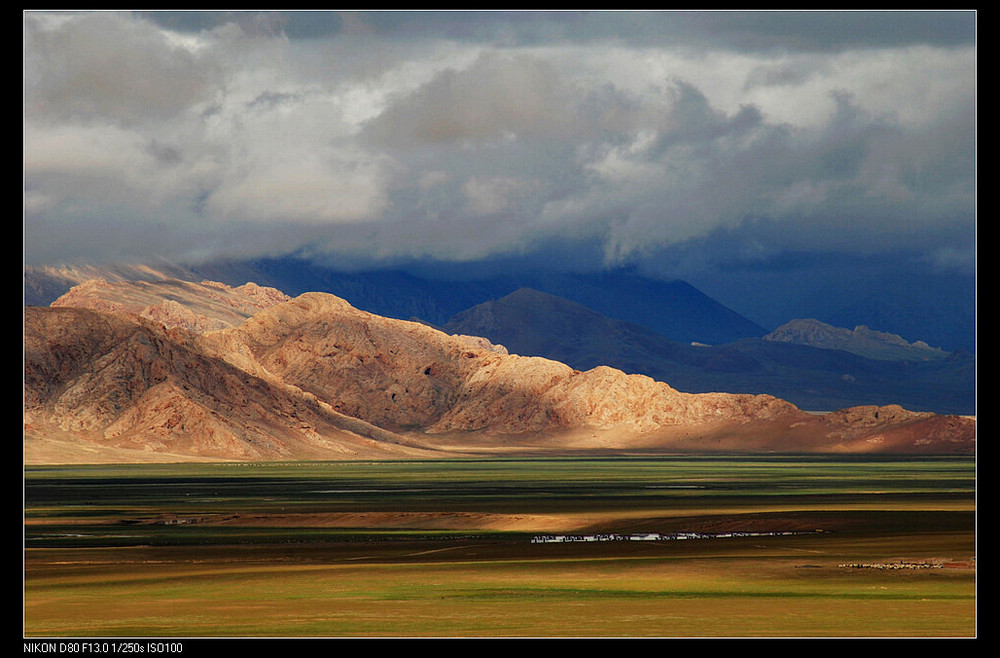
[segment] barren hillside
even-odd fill
[[[337,413],[314,397],[278,383],[265,381],[203,352],[195,343],[195,334],[97,311],[71,308],[28,308],[25,313],[24,418],[26,460],[45,458],[40,450],[68,449],[65,443],[87,448],[80,456],[102,462],[102,450],[144,452],[150,460],[166,460],[181,456],[245,460],[395,457],[426,454],[406,449],[404,438]]]
[[[358,310],[334,295],[311,292],[283,302],[268,294],[258,311],[242,309],[221,329],[207,330],[205,309],[219,310],[216,286],[177,284],[175,317],[188,319],[169,328],[146,311],[159,305],[146,296],[136,303],[102,307],[95,299],[130,296],[121,287],[94,283],[90,295],[68,294],[56,308],[28,308],[25,315],[25,451],[57,439],[98,449],[131,449],[157,460],[179,455],[228,459],[345,459],[376,456],[411,457],[446,454],[482,454],[494,450],[565,451],[603,449],[675,450],[968,452],[974,449],[975,423],[972,419],[911,413],[897,407],[860,408],[826,416],[809,415],[780,399],[764,395],[686,394],[643,375],[628,375],[607,366],[580,372],[554,360],[516,355],[479,337],[449,335],[419,323],[385,318]],[[222,290],[226,299],[259,293],[253,286]]]

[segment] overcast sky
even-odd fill
[[[762,264],[794,254],[840,254],[853,258],[905,253],[933,267],[969,271],[974,267],[976,216],[976,14],[972,12],[666,12],[110,13],[24,13],[24,258],[30,264],[85,260],[141,260],[156,256],[182,261],[304,252],[345,263],[419,258],[461,262],[542,253],[595,265],[648,263],[677,275],[722,263]]]

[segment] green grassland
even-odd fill
[[[29,467],[24,471],[24,632],[27,637],[970,637],[976,634],[976,574],[975,462],[972,458],[714,457],[476,460],[405,462],[259,463]],[[700,532],[705,537],[692,540],[532,543],[538,533],[559,533],[568,519],[577,533]],[[478,516],[534,522],[531,528],[475,524]],[[357,514],[355,526],[319,522],[334,514]],[[426,520],[462,519],[449,527]]]

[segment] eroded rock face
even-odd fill
[[[896,424],[902,422],[909,422],[934,417],[933,413],[908,411],[897,405],[887,405],[883,406],[870,405],[853,407],[836,411],[824,416],[824,422],[832,426],[867,427],[873,427]]]
[[[418,323],[383,318],[355,309],[337,297],[311,292],[288,303],[265,310],[237,328],[214,333],[206,339],[215,343],[219,355],[240,354],[243,366],[294,385],[332,403],[335,409],[381,426],[398,428],[419,427],[431,432],[489,431],[510,434],[590,427],[647,433],[665,425],[730,422],[745,423],[757,418],[801,414],[794,406],[772,397],[719,394],[682,394],[664,383],[602,366],[582,373],[549,359],[511,355],[484,341],[448,335]],[[248,354],[256,365],[246,364]]]
[[[396,447],[406,442],[391,433],[334,412],[310,395],[259,378],[202,352],[191,333],[85,309],[65,308],[25,308],[25,441],[36,435],[53,435],[85,441],[96,447],[130,448],[152,453],[207,456],[222,459],[303,459],[408,454]]]

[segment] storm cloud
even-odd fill
[[[560,241],[584,245],[598,265],[646,262],[691,264],[695,244],[701,260],[762,262],[787,252],[916,253],[940,267],[974,268],[976,212],[976,13],[972,12],[385,12],[379,13],[281,12],[26,12],[24,16],[24,251],[26,263],[165,257],[180,261],[301,253],[330,260],[386,262],[426,259],[460,262],[525,254]]]

